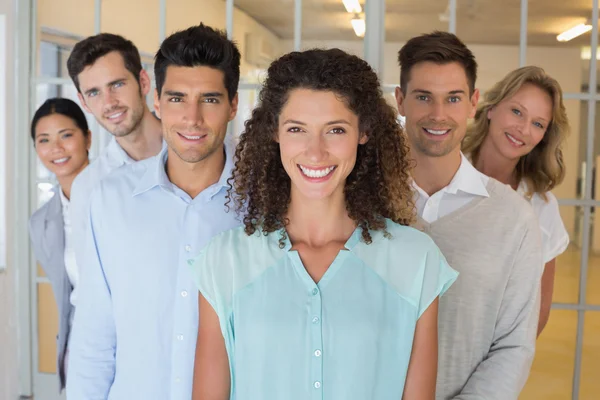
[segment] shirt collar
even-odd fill
[[[459,168],[449,184],[441,190],[445,193],[455,194],[459,191],[478,196],[489,197],[489,194],[486,187],[489,178],[478,171],[461,152],[461,162]],[[418,186],[413,179],[412,184],[413,188],[418,192],[420,196],[430,197],[425,191]]]
[[[148,161],[149,163],[147,170],[138,183],[133,193],[134,196],[141,194],[155,187],[159,186],[171,191],[173,186],[168,177],[165,168],[168,157],[168,146],[164,146],[159,154]],[[231,175],[234,166],[235,146],[232,140],[226,140],[224,144],[225,158],[225,164],[218,182],[207,189],[211,191],[208,193],[211,199],[224,188],[228,187],[227,181]]]
[[[119,167],[125,164],[130,164],[135,162],[127,153],[121,146],[117,141],[115,137],[113,137],[107,146],[107,155],[110,163],[115,167]]]
[[[450,183],[446,188],[447,193],[456,194],[459,190],[466,193],[486,197],[490,197],[486,187],[487,182],[489,179],[475,168],[461,152],[461,163],[457,172]]]
[[[63,192],[62,188],[59,186],[58,185],[56,191],[58,191],[60,198],[63,209],[65,207],[68,207],[70,203],[69,199],[67,199]]]

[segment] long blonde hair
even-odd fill
[[[534,66],[527,66],[515,70],[511,72],[498,82],[485,94],[485,98],[478,106],[474,121],[469,127],[462,143],[463,153],[470,154],[473,164],[477,163],[481,146],[488,133],[490,124],[488,117],[488,111],[505,99],[513,96],[526,83],[532,84],[547,92],[551,98],[553,103],[552,118],[542,140],[533,149],[530,153],[521,157],[517,164],[515,173],[518,182],[524,181],[527,188],[526,196],[531,197],[535,192],[546,200],[545,193],[561,183],[565,175],[562,147],[570,129],[563,98],[562,90],[558,82],[547,74],[542,68]]]

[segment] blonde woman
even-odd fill
[[[560,216],[557,199],[549,192],[563,181],[565,173],[562,152],[562,146],[569,131],[569,126],[560,85],[541,68],[532,65],[512,71],[487,92],[476,113],[474,123],[470,126],[462,145],[463,152],[469,155],[475,167],[483,173],[511,186],[530,201],[538,217],[542,234],[545,268],[542,280],[542,292],[538,336],[544,328],[549,317],[554,281],[556,257],[566,250],[570,239]]]

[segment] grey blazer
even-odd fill
[[[70,302],[70,295],[72,291],[72,287],[68,277],[64,261],[64,251],[65,243],[63,214],[59,191],[60,187],[56,185],[53,189],[54,195],[49,201],[33,213],[29,221],[29,233],[35,256],[50,281],[57,304],[59,320],[59,330],[57,338],[57,369],[59,378],[60,390],[65,388],[65,356],[70,330],[70,317],[74,310]]]

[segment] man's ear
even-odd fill
[[[404,103],[405,98],[402,90],[398,85],[395,90],[395,96],[397,104],[399,114],[404,117],[405,117]]]
[[[160,119],[161,119],[160,110],[160,97],[159,99],[158,89],[155,89],[154,92],[154,108],[156,116]]]
[[[474,118],[477,110],[477,107],[480,94],[479,89],[475,89],[470,99],[472,108],[470,113],[469,118]]]
[[[143,69],[140,72],[139,83],[141,92],[144,97],[150,92],[151,88],[151,82],[147,72]]]
[[[239,103],[239,97],[238,93],[236,93],[231,101],[231,110],[229,118],[229,121],[231,121],[236,117]]]
[[[83,95],[79,92],[78,91],[77,95],[81,105],[83,109],[89,113],[93,113],[92,112],[89,108],[85,102]]]

